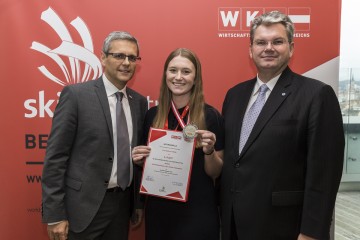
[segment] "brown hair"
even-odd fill
[[[172,51],[167,58],[164,65],[163,74],[161,83],[159,101],[158,110],[154,119],[152,126],[156,128],[163,128],[167,119],[172,97],[172,93],[169,89],[166,82],[166,74],[168,66],[171,60],[176,57],[179,56],[186,58],[192,62],[195,67],[196,75],[195,73],[194,85],[191,90],[190,98],[189,102],[190,114],[191,118],[190,121],[196,125],[200,129],[206,129],[205,115],[204,111],[205,103],[203,91],[201,64],[198,58],[195,53],[188,49],[184,48],[179,48]],[[198,143],[196,147],[200,147]]]

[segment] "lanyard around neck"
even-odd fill
[[[183,130],[185,126],[190,122],[190,118],[189,105],[186,105],[185,109],[184,110],[180,116],[180,114],[175,105],[173,101],[171,101],[171,109],[173,112],[178,122],[179,123],[175,129],[175,130],[177,129],[179,124]],[[189,115],[188,117],[186,125],[183,119],[186,115],[189,111]],[[168,129],[168,116],[165,123],[165,129]],[[170,112],[170,109],[169,110]]]

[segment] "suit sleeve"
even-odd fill
[[[227,92],[227,94],[225,96],[223,103],[221,112],[222,116],[225,116],[226,114],[227,105],[229,92]]]
[[[302,216],[301,232],[306,235],[319,239],[329,239],[329,233],[336,197],[342,174],[344,151],[344,136],[342,118],[338,101],[333,89],[329,86],[325,84],[314,98],[310,108],[308,119],[307,140],[307,154],[305,192]]]
[[[65,188],[65,179],[66,171],[71,152],[73,142],[75,137],[77,126],[77,104],[76,97],[70,87],[65,87],[61,94],[60,99],[55,111],[51,131],[48,142],[44,164],[42,179],[42,219],[44,223],[55,222],[67,219],[67,216],[64,204]]]

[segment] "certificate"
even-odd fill
[[[151,148],[151,151],[144,164],[143,173],[140,190],[140,193],[151,195],[184,202],[187,201],[190,178],[195,144],[195,139],[190,140],[185,140],[182,132],[160,129],[150,128],[148,144]]]

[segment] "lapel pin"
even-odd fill
[[[286,94],[287,93],[282,93],[282,96],[285,96]]]

